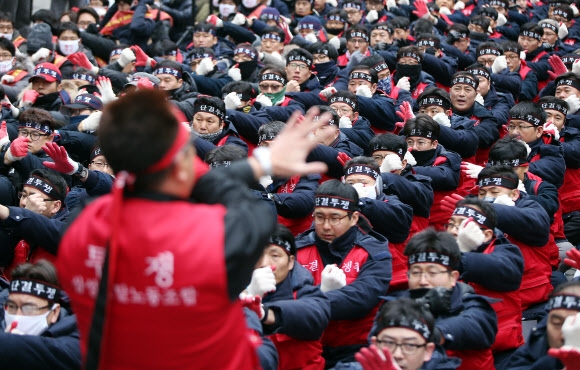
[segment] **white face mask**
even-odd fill
[[[48,328],[47,317],[52,311],[56,307],[56,303],[48,312],[42,315],[31,316],[17,315],[10,314],[5,312],[6,327],[10,327],[13,322],[17,322],[15,329],[20,332],[27,335],[33,335],[37,336],[43,333]]]
[[[13,66],[13,59],[9,59],[11,60],[4,61],[0,61],[0,73],[3,73],[1,74],[8,72]]]
[[[0,37],[7,38],[5,39],[12,40],[13,34],[14,33],[5,34],[7,33],[0,33]]]
[[[60,51],[66,56],[70,55],[77,52],[78,51],[80,46],[79,44],[79,40],[63,41],[65,40],[58,40],[58,43]]]
[[[228,17],[228,16],[236,11],[236,5],[228,4],[219,4],[219,11],[220,15],[224,17]]]
[[[251,9],[257,6],[258,4],[258,0],[242,0],[242,3],[246,8]]]

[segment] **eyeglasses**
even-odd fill
[[[455,229],[459,229],[460,225],[459,224],[455,224],[450,222],[450,223],[445,224],[444,226],[446,230],[451,230],[455,228]]]
[[[108,163],[104,163],[99,161],[92,161],[88,164],[98,168],[110,167]]]
[[[268,91],[277,92],[281,90],[284,86],[285,85],[273,85],[263,84],[259,84],[260,91]]]
[[[35,131],[30,132],[26,131],[23,131],[19,130],[18,132],[20,137],[30,138],[31,141],[35,141],[39,140],[41,136],[50,136],[50,134],[41,134]]]
[[[33,316],[37,315],[39,311],[52,307],[49,305],[43,307],[39,307],[33,304],[24,304],[20,306],[12,302],[7,302],[4,307],[5,311],[10,314],[17,314],[19,308],[21,309],[23,316]]]
[[[491,59],[479,59],[476,61],[487,66],[489,65],[493,65],[493,64],[495,60],[495,58]]]
[[[399,346],[404,354],[411,355],[415,353],[418,349],[426,346],[426,343],[421,345],[409,343],[398,343],[394,341],[388,340],[381,340],[377,339],[376,342],[385,347],[393,354]]]
[[[349,108],[344,107],[342,108],[334,108],[336,111],[344,115],[350,115],[353,111],[353,110]]]
[[[418,270],[414,271],[409,271],[407,274],[408,277],[413,279],[418,280],[424,275],[426,275],[428,279],[435,279],[440,274],[445,274],[445,273],[449,274],[450,272],[449,270],[435,271],[423,271]]]
[[[315,223],[320,225],[324,224],[326,220],[328,220],[330,225],[331,225],[335,226],[340,224],[342,220],[343,219],[349,216],[348,214],[342,217],[326,217],[320,214],[314,214],[314,219]]]
[[[28,194],[22,191],[17,193],[18,199],[20,199],[24,200],[33,194]],[[49,201],[55,201],[51,199],[41,199],[46,202]]]
[[[88,25],[92,24],[96,22],[86,21],[80,21],[76,24],[79,26],[90,26]]]
[[[429,145],[433,142],[429,141],[420,140],[415,142],[412,140],[407,140],[407,144],[409,147],[413,147],[415,145],[419,148]]]
[[[0,54],[0,60],[4,61],[9,60],[13,58],[13,55],[9,53],[4,53]]]
[[[522,125],[510,125],[508,126],[507,127],[508,131],[512,131],[516,129],[519,131],[523,131],[529,128],[533,128],[537,126],[531,125],[526,126]]]
[[[373,155],[372,158],[376,160],[374,161],[381,162],[385,159],[387,155]]]
[[[330,60],[330,59],[327,55],[321,54],[323,55],[314,55],[313,57],[313,61],[316,63],[322,63]]]
[[[287,68],[292,69],[299,69],[300,71],[304,71],[309,67],[305,64],[299,63],[301,64],[295,63],[291,63],[287,65]]]

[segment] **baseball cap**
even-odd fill
[[[62,78],[60,71],[54,64],[50,63],[41,63],[36,66],[34,70],[33,75],[30,79],[31,80],[38,78],[45,80],[47,82],[51,83],[56,81],[60,82]]]
[[[159,78],[151,74],[143,72],[136,72],[138,73],[134,73],[131,81],[124,85],[123,89],[129,86],[137,86],[138,82],[141,78],[146,78],[150,80],[156,87],[158,87],[160,82]]]
[[[90,94],[79,94],[72,103],[64,106],[64,107],[72,109],[87,109],[100,110],[104,107],[100,98],[94,95]]]

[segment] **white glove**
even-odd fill
[[[235,109],[241,104],[241,100],[238,96],[236,92],[232,92],[228,94],[225,96],[224,101],[226,108],[227,109]]]
[[[507,19],[502,13],[498,13],[498,15],[497,26],[500,27],[506,24],[507,23]]]
[[[408,161],[406,162],[412,166],[414,166],[417,164],[416,160],[410,151],[407,151],[404,156],[404,159]]]
[[[268,106],[266,107],[272,106],[272,101],[267,97],[263,94],[259,94],[256,98],[256,102],[262,103],[260,104],[263,106]]]
[[[375,10],[370,10],[366,16],[365,19],[370,23],[372,23],[378,20],[378,12]]]
[[[520,180],[519,180],[517,189],[521,192],[526,192],[526,189],[524,183]]]
[[[400,155],[394,154],[390,154],[386,156],[385,157],[380,167],[380,172],[383,173],[391,173],[403,169],[403,165],[402,161],[399,156]]]
[[[396,85],[398,88],[403,90],[410,91],[410,86],[409,77],[408,77],[405,76],[400,78]]]
[[[338,5],[337,0],[326,0],[326,3],[334,7],[337,7]]]
[[[214,65],[212,60],[209,58],[204,58],[198,65],[195,72],[197,75],[201,75],[205,76],[206,75],[214,69]]]
[[[564,338],[564,343],[565,343],[564,347],[573,347],[577,349],[580,348],[580,312],[575,315],[569,316],[566,318],[562,327],[562,334]]]
[[[579,11],[575,4],[571,4],[570,7],[572,8],[573,12],[573,16],[576,17],[578,16],[579,12]]]
[[[470,178],[477,179],[479,174],[483,168],[483,167],[472,163],[466,162],[467,168],[462,171]]]
[[[216,17],[215,23],[215,27],[220,28],[224,27],[223,26],[223,20],[216,16],[215,19]],[[213,17],[211,15],[206,18],[206,22],[211,23],[210,21],[211,21]]]
[[[438,113],[433,117],[433,120],[439,124],[439,125],[447,127],[451,127],[451,125],[450,120],[446,113],[442,112]]]
[[[359,196],[359,198],[365,198],[376,199],[377,194],[376,189],[374,186],[365,186],[365,185],[361,183],[357,183],[353,185],[352,185],[356,190]]]
[[[400,5],[404,5],[409,6],[410,4],[409,0],[399,0],[398,3]]]
[[[345,116],[342,116],[339,121],[339,128],[352,128],[352,123],[349,117]]]
[[[439,12],[440,14],[451,15],[451,13],[450,9],[444,6],[441,6]]]
[[[370,98],[372,97],[372,93],[370,89],[367,85],[359,85],[356,89],[356,95],[365,97]]]
[[[264,176],[260,177],[259,182],[264,188],[265,189],[270,185],[274,182],[273,181],[272,177],[268,175],[269,176]]]
[[[561,23],[558,30],[558,36],[562,41],[569,33],[567,26],[563,23]]]
[[[259,268],[254,270],[252,276],[251,282],[247,289],[247,293],[250,295],[263,297],[267,293],[276,291],[276,279],[271,267],[267,266],[268,267]]]
[[[126,48],[122,50],[120,58],[117,61],[120,66],[124,68],[125,66],[131,62],[134,62],[136,59],[135,53],[129,48]]]
[[[92,113],[79,124],[84,132],[96,131],[98,128],[100,121],[100,120],[102,113],[101,111],[96,111]]]
[[[314,43],[318,41],[318,40],[315,34],[313,33],[308,33],[304,38],[307,42]]]
[[[507,61],[505,55],[501,55],[501,56],[496,57],[492,65],[492,71],[495,75],[496,74],[501,72],[507,68]]]
[[[50,54],[50,50],[46,48],[41,48],[31,56],[31,59],[35,64],[38,63],[42,61],[46,61],[48,58]]]
[[[340,48],[340,47],[341,41],[340,43],[340,38],[336,36],[334,36],[327,42],[331,45],[338,51]]]
[[[514,206],[515,204],[515,202],[506,194],[501,194],[501,195],[497,197],[494,201],[494,204],[499,204],[509,206]]]
[[[470,252],[476,249],[484,242],[485,236],[483,232],[480,228],[480,225],[472,219],[468,218],[462,221],[458,229],[457,241],[459,248],[461,252]]]
[[[327,99],[337,92],[337,89],[334,87],[328,87],[319,92],[319,96],[323,97]]]
[[[241,70],[238,68],[233,67],[229,69],[228,74],[234,81],[240,81],[241,79]],[[213,62],[212,64],[212,70],[213,68]]]
[[[104,105],[105,105],[117,99],[112,87],[111,81],[108,79],[102,78],[104,79],[99,79],[96,84],[101,94],[101,100],[103,104]]]
[[[15,78],[13,77],[15,76],[4,74],[0,80],[0,83],[5,84],[9,84],[13,82]]]
[[[483,96],[479,93],[478,92],[475,99],[475,103],[476,102],[483,106],[484,104],[484,100]]]
[[[281,54],[275,51],[271,53],[270,54],[270,55],[279,59],[285,63],[285,61]]]
[[[460,0],[461,1],[457,1],[454,6],[453,9],[459,11],[464,9],[465,8],[465,4],[464,2]]]
[[[518,140],[518,142],[522,143],[526,148],[527,154],[527,156],[529,156],[531,152],[531,148],[530,147],[526,142],[522,140]]]
[[[259,52],[258,57],[259,55],[259,60],[262,61],[264,60],[265,54],[264,52]]]
[[[397,8],[397,4],[395,0],[388,0],[386,5],[388,10],[389,11],[394,8]]]
[[[346,277],[343,271],[335,265],[327,265],[322,272],[320,288],[322,292],[327,292],[333,290],[339,289],[346,285]]]
[[[525,61],[527,57],[527,56],[526,52],[522,50],[520,53],[520,60]]]
[[[559,131],[553,123],[549,121],[544,124],[544,132],[545,132],[549,131],[554,133],[554,138],[557,140],[559,140],[560,136]]]
[[[231,21],[232,23],[240,26],[246,23],[246,17],[242,14],[241,13],[237,13]]]
[[[580,108],[580,98],[579,98],[574,94],[573,94],[564,99],[568,104],[569,106],[568,114],[573,114],[579,110]]]
[[[572,71],[577,77],[580,77],[580,60],[575,60],[573,63],[571,72]]]

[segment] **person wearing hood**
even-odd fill
[[[198,94],[197,87],[190,74],[184,71],[179,63],[167,60],[156,64],[153,74],[159,79],[159,89],[166,92],[169,100],[173,101],[178,108],[183,112],[188,120],[193,119],[193,103]]]
[[[196,98],[194,105],[194,115],[190,125],[193,134],[201,140],[195,140],[197,154],[200,158],[204,158],[207,151],[207,146],[201,147],[197,142],[202,140],[211,144],[211,147],[220,146],[227,144],[232,144],[240,146],[247,151],[248,147],[244,141],[240,139],[236,129],[230,121],[226,119],[226,112],[225,105],[222,99],[215,97],[204,97]]]
[[[312,276],[303,266],[296,262],[296,248],[295,239],[290,230],[281,224],[278,224],[255,267],[250,284],[242,294],[253,297],[260,303],[255,311],[261,320],[264,333],[276,346],[279,357],[278,369],[283,370],[301,369],[316,370],[323,370],[325,361],[322,357],[322,346],[320,339],[330,319],[330,302],[328,298],[314,283]]]
[[[45,368],[57,368],[65,370],[79,369],[81,365],[80,341],[75,315],[69,311],[68,305],[63,305],[66,298],[60,287],[55,267],[49,262],[44,259],[32,264],[28,263],[20,265],[12,272],[7,299],[2,309],[4,318],[0,324],[0,351],[5,366],[12,368],[40,369]]]

